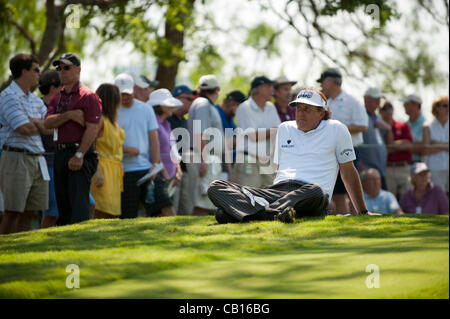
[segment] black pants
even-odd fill
[[[219,180],[215,180],[211,184],[208,190],[208,196],[215,206],[222,209],[227,213],[242,222],[252,220],[273,220],[276,215],[286,210],[291,210],[293,207],[296,211],[296,217],[317,216],[325,215],[327,211],[328,201],[328,196],[318,184],[308,184],[293,180],[287,180],[265,188],[257,188],[244,186],[231,182]],[[269,203],[268,207],[263,206],[258,203],[245,194],[242,188],[244,188],[254,196],[260,197],[264,199]]]
[[[64,225],[77,223],[90,219],[89,203],[90,204],[89,196],[91,180],[96,171],[98,163],[98,158],[92,145],[84,156],[82,168],[77,171],[73,171],[68,168],[68,161],[75,155],[76,148],[61,150],[57,150],[55,154],[54,165],[54,178],[55,192],[59,214],[58,225]]]
[[[122,212],[120,217],[121,219],[136,218],[138,215],[138,209],[140,203],[144,204],[145,202],[146,195],[149,182],[146,182],[139,186],[136,184],[138,180],[148,173],[148,169],[143,170],[128,172],[124,172],[124,190],[121,195],[121,208]]]

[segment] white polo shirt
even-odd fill
[[[347,127],[340,122],[335,120],[323,120],[316,129],[306,132],[299,130],[295,121],[288,121],[281,124],[278,129],[274,157],[274,162],[280,166],[273,184],[290,179],[312,183],[319,184],[322,188],[331,198],[339,169],[339,164],[355,160],[356,158],[352,143],[351,137]]]
[[[332,114],[332,118],[341,122],[347,126],[351,125],[355,125],[368,127],[369,123],[367,113],[363,105],[356,100],[355,98],[343,91],[334,99],[328,98],[328,104],[329,108]],[[363,143],[363,136],[362,131],[351,135],[353,143],[353,147]]]
[[[276,128],[280,125],[281,121],[279,117],[275,106],[271,102],[267,102],[262,110],[251,97],[239,105],[236,112],[236,117],[237,127],[245,131],[246,129],[251,128],[256,130],[259,128],[267,129],[272,128]],[[252,155],[257,155],[250,151],[250,150],[261,148],[269,149],[270,139],[256,143],[249,140],[242,150],[238,148],[235,151],[240,152],[248,151]],[[259,155],[261,155],[261,151],[259,151]]]

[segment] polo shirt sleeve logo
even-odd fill
[[[293,148],[294,146],[294,144],[291,145],[291,141],[292,142],[289,138],[286,142],[288,144],[282,144],[281,147],[284,148]]]
[[[352,149],[344,149],[340,154],[342,157],[345,153],[345,156],[349,156],[353,151]]]

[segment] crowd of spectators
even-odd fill
[[[282,75],[274,80],[258,75],[251,82],[248,96],[239,90],[228,92],[219,104],[221,85],[215,75],[209,74],[201,77],[195,90],[183,84],[170,91],[143,75],[121,73],[109,82],[101,84],[95,92],[80,82],[81,60],[76,54],[66,53],[52,63],[55,69],[40,73],[38,59],[32,55],[21,53],[10,59],[11,84],[0,93],[0,143],[2,152],[0,156],[0,234],[30,230],[32,217],[39,216],[41,228],[78,223],[92,218],[135,218],[139,216],[156,217],[183,215],[201,216],[214,214],[215,207],[207,195],[208,186],[215,180],[226,180],[252,187],[262,188],[272,185],[277,168],[273,160],[277,128],[282,122],[295,120],[296,112],[289,104],[302,86]],[[422,112],[422,100],[416,93],[401,98],[408,122],[394,120],[394,108],[378,87],[369,87],[361,100],[342,90],[343,77],[339,69],[327,68],[317,80],[326,99],[332,119],[342,122],[350,132],[356,157],[354,164],[360,175],[368,210],[382,214],[448,214],[449,173],[448,168],[449,136],[449,96],[438,97],[432,104],[432,119],[426,119]],[[329,214],[344,214],[355,211],[348,197],[344,183],[338,175],[329,207]],[[35,87],[39,88],[41,98],[32,92]]]

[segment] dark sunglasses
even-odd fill
[[[60,72],[62,70],[70,70],[71,66],[65,65],[67,66],[63,66],[62,68],[59,66],[57,66],[56,69],[55,67],[56,71]]]
[[[440,103],[436,105],[438,106],[436,107],[439,107],[448,108],[449,104],[450,103]]]
[[[188,101],[192,101],[191,102],[195,99],[191,97],[178,97],[184,99]]]
[[[37,67],[33,69],[36,73],[40,73],[40,69],[41,68]]]

